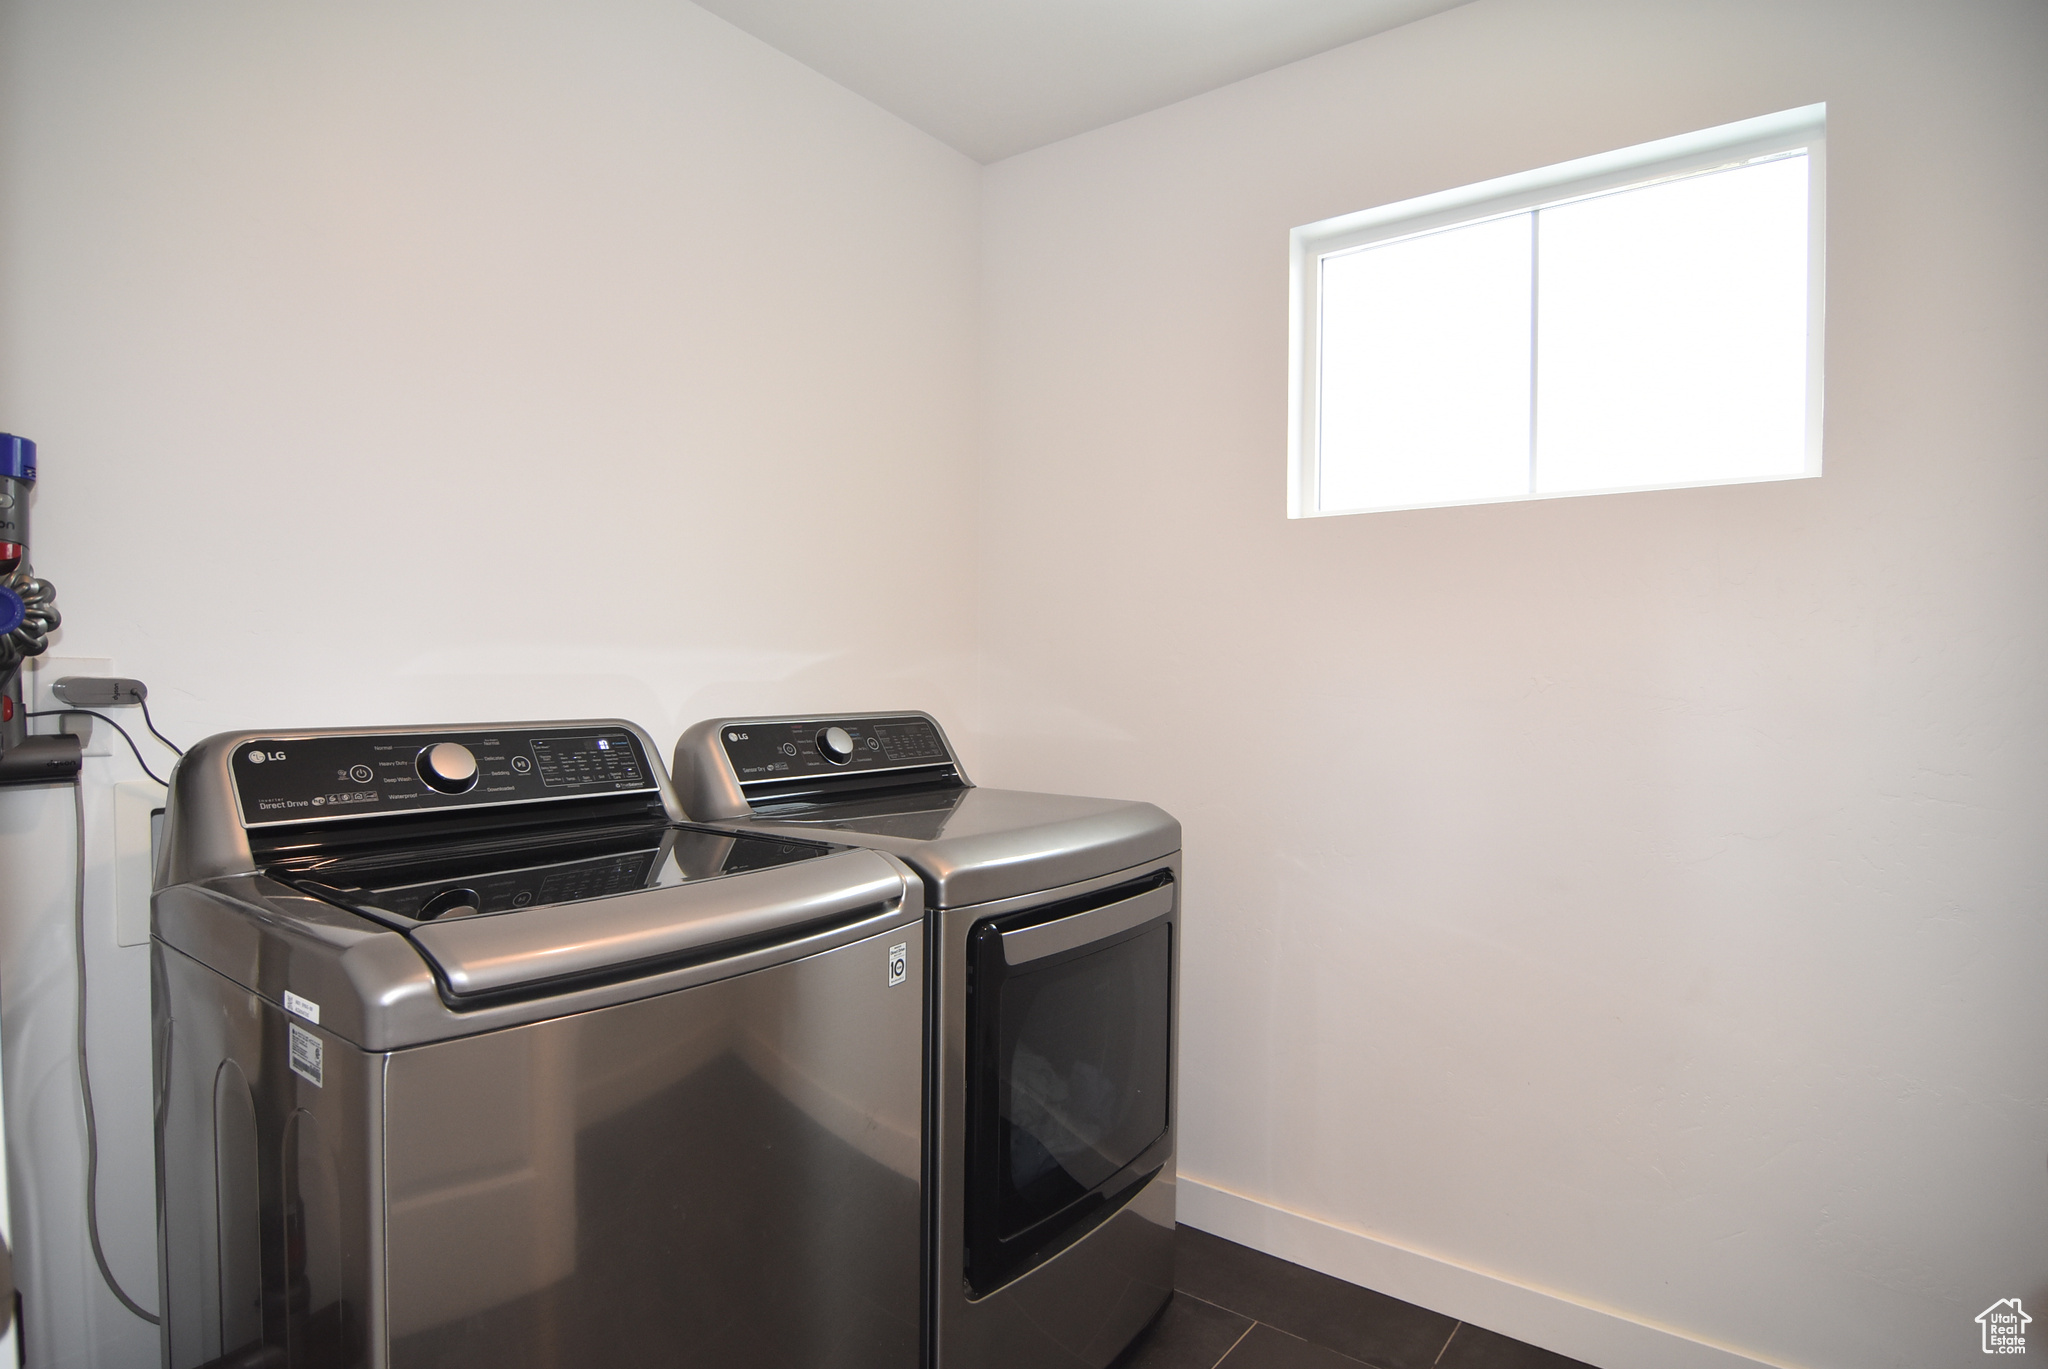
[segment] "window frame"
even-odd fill
[[[1821,472],[1825,298],[1826,105],[1817,103],[1329,218],[1293,229],[1290,236],[1288,515],[1291,519],[1572,497],[1638,490],[1684,488],[1817,477]],[[1809,158],[1807,297],[1806,457],[1804,469],[1789,474],[1510,495],[1389,507],[1320,508],[1320,306],[1323,258],[1360,248],[1545,208],[1624,189],[1632,189],[1802,149]]]

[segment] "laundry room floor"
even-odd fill
[[[1118,1359],[1112,1369],[1343,1369],[1363,1365],[1378,1369],[1591,1369],[1576,1361],[1187,1227],[1176,1229],[1176,1295],[1151,1328]]]

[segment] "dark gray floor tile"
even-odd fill
[[[1359,1361],[1265,1325],[1256,1325],[1224,1359],[1219,1369],[1364,1369]]]
[[[1148,1329],[1115,1361],[1111,1369],[1213,1369],[1252,1324],[1251,1319],[1188,1295],[1177,1293]]]
[[[1182,1225],[1176,1240],[1176,1286],[1206,1301],[1382,1369],[1430,1369],[1456,1324],[1454,1319],[1290,1263]]]
[[[1435,1369],[1593,1369],[1583,1363],[1469,1324],[1460,1324],[1443,1353]]]

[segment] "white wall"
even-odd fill
[[[721,712],[919,706],[960,718],[972,708],[972,542],[958,514],[970,502],[978,169],[970,161],[688,4],[617,0],[572,5],[448,0],[276,5],[248,0],[8,0],[0,5],[0,426],[42,444],[34,560],[60,587],[63,656],[100,656],[149,683],[158,723],[176,739],[237,727],[626,715],[667,743],[690,721]],[[70,796],[45,789],[0,795],[0,1000],[5,1002],[7,1104],[31,1352],[37,1364],[154,1363],[150,1334],[106,1298],[80,1242],[80,1125],[69,1050]],[[95,1077],[109,1153],[102,1209],[116,1271],[150,1307],[145,956],[114,948],[98,893],[108,843],[89,833]],[[89,762],[93,824],[131,761]]]
[[[1610,1365],[1715,1361],[1711,1345],[1814,1368],[1974,1363],[1976,1311],[1996,1297],[2048,1298],[2048,1034],[2041,1017],[2048,469],[2044,11],[2040,4],[1489,0],[979,173],[968,162],[686,4],[370,0],[349,6],[0,0],[0,425],[44,444],[36,559],[63,590],[63,650],[147,679],[166,731],[619,712],[669,736],[716,711],[915,705],[1004,724],[969,760],[981,781],[1157,798],[1189,828],[1185,1157],[1201,1222]],[[1284,510],[1285,230],[1331,214],[1818,99],[1832,112],[1828,475],[1815,481],[1287,523]],[[146,1363],[148,1337],[101,1293],[78,1240],[76,1093],[68,1061],[68,799],[16,790],[0,806],[0,985],[14,1172],[15,1230],[51,1263],[29,1311],[37,1363]],[[111,1256],[131,1285],[148,1252],[140,956],[110,945],[98,862],[88,885]],[[134,772],[119,756],[88,763],[96,851],[106,782]]]
[[[986,782],[1146,796],[1187,824],[1183,1168],[1194,1179],[1183,1217],[1607,1365],[1774,1363],[1843,1369],[1976,1363],[1978,1311],[2002,1296],[2048,1300],[2048,1024],[2040,1010],[2048,885],[2048,254],[2048,9],[2037,2],[1482,0],[1443,15],[990,168],[985,178],[983,528]],[[1826,474],[1818,480],[1288,522],[1284,516],[1288,228],[1339,213],[1819,100],[1829,104],[1830,246]]]

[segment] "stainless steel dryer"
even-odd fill
[[[893,853],[915,868],[925,887],[933,953],[931,1360],[936,1369],[1103,1369],[1172,1294],[1180,825],[1150,804],[973,787],[937,722],[921,712],[874,715],[709,720],[688,730],[677,746],[673,773],[687,813],[740,834],[837,841]]]
[[[191,749],[173,778],[154,907],[153,969],[164,1364],[190,1366],[696,1366],[700,1369],[905,1369],[919,1358],[924,955],[919,884],[899,862],[872,850],[676,825],[681,814],[645,733],[621,721],[219,735]]]

